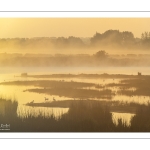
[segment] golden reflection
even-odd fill
[[[112,117],[113,115],[112,119],[114,123],[114,124],[118,125],[118,119],[122,119],[122,121],[126,123],[128,127],[129,125],[130,127],[130,122],[132,117],[136,115],[135,114],[127,113],[122,113],[112,112]]]
[[[7,123],[17,123],[11,127],[15,131],[21,131],[22,126],[29,126],[25,131],[52,131],[87,131],[85,132],[118,131],[149,131],[150,99],[150,49],[150,32],[149,30],[150,18],[0,18],[0,85],[0,120]]]

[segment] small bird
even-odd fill
[[[34,102],[34,100],[29,103],[31,104],[35,103]]]
[[[48,100],[49,100],[49,99],[45,97],[45,101]]]
[[[53,101],[57,101],[56,100],[53,96]]]

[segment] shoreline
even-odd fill
[[[101,74],[83,74],[85,73],[77,74],[45,74],[41,75],[43,74],[39,75],[28,75],[26,72],[26,75],[16,76],[14,77],[25,77],[40,78],[132,78],[143,77],[141,76],[146,77],[150,77],[150,75],[138,75],[138,72],[137,75],[133,75],[121,74],[109,74],[105,73]]]
[[[121,106],[123,105],[119,106],[120,105],[116,106],[113,106],[109,105],[109,102],[111,105],[111,102],[102,101],[94,100],[64,100],[60,101],[55,101],[48,103],[50,102],[40,103],[28,103],[23,105],[34,107],[53,107],[66,108],[70,108],[73,106],[71,105],[76,105],[77,103],[88,102],[89,104],[92,103],[90,104],[95,103],[99,103],[108,104],[108,106],[110,106],[110,112],[125,113],[129,113],[136,114],[136,111],[137,107],[135,106]]]

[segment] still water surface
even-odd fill
[[[150,71],[149,67],[104,67],[106,68],[100,67],[81,67],[73,67],[75,68],[69,67],[42,67],[44,68],[37,67],[33,68],[33,67],[24,67],[20,68],[0,68],[0,82],[17,81],[41,80],[54,80],[58,81],[62,79],[58,78],[38,78],[40,79],[28,77],[27,78],[17,77],[14,76],[20,76],[21,73],[26,72],[30,75],[53,74],[69,74],[67,73],[76,74],[82,73],[89,74],[87,73],[93,74],[97,73],[98,74],[108,73],[109,74],[120,74],[137,75],[137,72],[142,72],[142,74],[146,75],[150,75]],[[15,97],[17,99],[19,104],[18,111],[18,115],[24,117],[26,112],[29,112],[34,115],[38,115],[37,112],[41,112],[45,115],[49,115],[53,112],[56,116],[58,116],[64,113],[67,113],[68,109],[69,108],[41,108],[43,107],[35,108],[30,107],[23,105],[33,100],[36,102],[44,102],[44,97],[48,97],[51,102],[54,96],[56,100],[69,100],[72,98],[63,96],[59,97],[58,95],[53,95],[43,94],[28,92],[23,90],[30,89],[36,88],[33,86],[27,86],[5,85],[0,85],[0,95],[3,97],[10,98],[14,99]],[[111,100],[117,101],[130,102],[143,103],[147,103],[150,99],[148,96],[132,96],[120,95],[116,94]],[[99,84],[104,85],[110,83],[117,83],[122,79],[116,79],[113,81],[112,79],[108,79],[104,81],[102,78],[97,79],[89,78],[90,79],[84,78],[64,78],[64,81],[70,82],[72,80],[76,82],[82,82]],[[117,119],[118,118],[122,118],[129,124],[131,117],[135,114],[123,113],[117,113],[113,112],[113,119],[115,124]],[[112,88],[113,92],[118,90],[116,88]],[[21,113],[20,109],[25,110]]]

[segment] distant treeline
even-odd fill
[[[96,33],[90,40],[91,41],[90,45],[93,47],[97,47],[112,48],[112,49],[116,48],[125,49],[125,50],[130,49],[150,49],[150,32],[145,32],[141,34],[141,38],[134,37],[134,34],[132,32],[126,31],[121,32],[118,30],[108,30],[102,34],[97,32]]]
[[[67,38],[63,37],[46,37],[26,38],[14,38],[0,39],[0,49],[4,49],[8,50],[5,52],[9,51],[10,48],[15,48],[19,49],[23,51],[25,49],[58,49],[77,48],[93,48],[97,47],[104,48],[108,48],[133,49],[150,49],[150,32],[147,32],[141,33],[141,37],[139,38],[135,38],[132,32],[126,31],[121,32],[118,30],[107,30],[107,31],[103,33],[99,33],[97,32],[91,37],[82,38],[71,36]]]
[[[20,67],[29,66],[36,67],[51,66],[55,67],[56,66],[60,67],[73,66],[71,67],[76,66],[76,67],[81,66],[89,67],[92,66],[150,66],[150,55],[138,54],[139,55],[134,54],[120,55],[111,55],[107,54],[104,50],[101,50],[92,55],[84,54],[69,55],[61,54],[52,55],[40,54],[19,54],[15,53],[13,54],[1,53],[0,56],[0,66],[2,67],[9,66],[13,67],[17,66]]]

